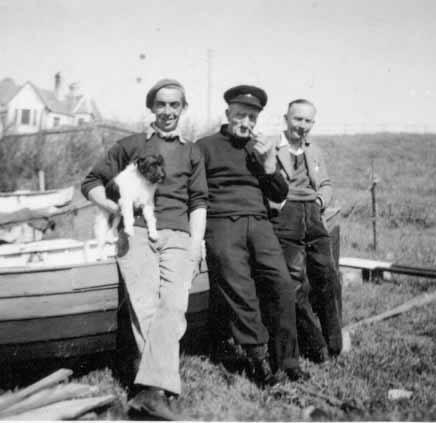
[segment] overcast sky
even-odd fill
[[[191,0],[176,1],[130,0],[0,0],[0,78],[11,77],[20,84],[29,80],[44,88],[53,88],[53,74],[60,70],[67,84],[78,80],[83,90],[95,99],[106,117],[138,121],[143,115],[145,90],[160,77],[175,77],[185,84],[190,105],[189,116],[193,119],[205,121],[207,106],[207,50],[212,49],[212,110],[214,116],[220,116],[225,107],[222,94],[225,89],[240,83],[257,84],[266,90],[270,98],[259,126],[267,129],[279,122],[288,102],[295,97],[310,98],[318,107],[318,126],[363,124],[369,127],[382,123],[435,125],[436,97],[436,0],[223,0],[219,1]]]

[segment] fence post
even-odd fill
[[[45,191],[45,172],[42,170],[38,170],[38,177],[39,191]]]
[[[376,193],[376,186],[377,182],[378,182],[374,172],[374,162],[372,158],[371,160],[371,186],[370,186],[372,206],[372,217],[373,239],[373,248],[375,252],[377,248],[377,216]]]

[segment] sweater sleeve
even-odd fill
[[[88,199],[89,192],[97,186],[105,186],[121,171],[127,166],[129,159],[124,147],[122,143],[118,142],[110,148],[110,149],[96,164],[87,175],[81,185],[82,194]]]
[[[191,165],[192,171],[189,180],[188,190],[189,194],[189,213],[198,208],[207,208],[208,191],[204,161],[203,157],[198,146],[196,144],[192,144],[191,151]]]

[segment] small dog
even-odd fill
[[[138,158],[131,163],[108,183],[105,188],[107,197],[116,202],[120,207],[121,211],[121,215],[111,215],[105,210],[98,208],[95,221],[94,230],[97,241],[98,255],[100,259],[104,258],[104,247],[106,242],[114,242],[117,238],[117,229],[122,216],[124,223],[124,232],[129,236],[134,236],[134,208],[142,208],[142,214],[147,224],[150,240],[158,240],[158,235],[156,227],[156,219],[154,215],[154,196],[157,185],[165,180],[166,174],[164,168],[164,158],[160,155],[148,155]]]

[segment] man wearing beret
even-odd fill
[[[316,111],[315,107],[309,100],[299,99],[289,103],[287,111],[284,117],[287,129],[272,141],[278,145],[277,159],[289,186],[286,201],[271,210],[273,224],[282,246],[290,274],[300,284],[297,293],[297,322],[299,339],[303,342],[302,351],[315,362],[325,361],[329,355],[336,356],[340,353],[342,346],[341,323],[338,300],[335,295],[340,285],[332,253],[329,236],[322,219],[322,214],[331,200],[332,194],[331,182],[328,176],[320,149],[308,139],[308,135],[314,124]],[[320,331],[314,311],[319,318],[321,326]]]
[[[187,105],[184,88],[177,80],[164,79],[157,82],[149,91],[146,98],[146,105],[156,117],[148,133],[132,135],[117,142],[95,166],[88,175],[82,185],[82,193],[98,206],[114,214],[120,213],[118,204],[106,197],[105,186],[135,158],[149,154],[161,154],[164,158],[166,177],[163,183],[158,185],[155,197],[155,212],[159,237],[156,241],[149,238],[145,220],[141,217],[136,218],[134,235],[128,238],[128,250],[122,257],[118,257],[119,268],[127,290],[132,328],[140,356],[139,365],[131,392],[129,413],[133,417],[173,420],[180,420],[171,410],[167,395],[180,394],[181,386],[179,370],[179,342],[186,329],[185,313],[188,305],[188,293],[194,273],[201,257],[201,244],[204,234],[206,220],[207,188],[203,159],[197,145],[184,141],[179,132],[179,120]]]
[[[222,126],[219,132],[196,142],[204,156],[209,193],[207,225],[205,236],[210,283],[210,323],[216,349],[222,339],[229,339],[244,351],[251,365],[252,377],[261,386],[274,385],[279,381],[275,371],[280,370],[292,380],[309,377],[299,366],[295,313],[295,286],[288,273],[279,242],[267,217],[266,196],[275,201],[282,201],[286,196],[288,190],[286,182],[278,170],[273,143],[267,144],[265,137],[255,136],[253,131],[259,114],[267,102],[267,94],[258,87],[242,85],[225,91],[224,98],[229,105],[226,112],[228,124]]]

